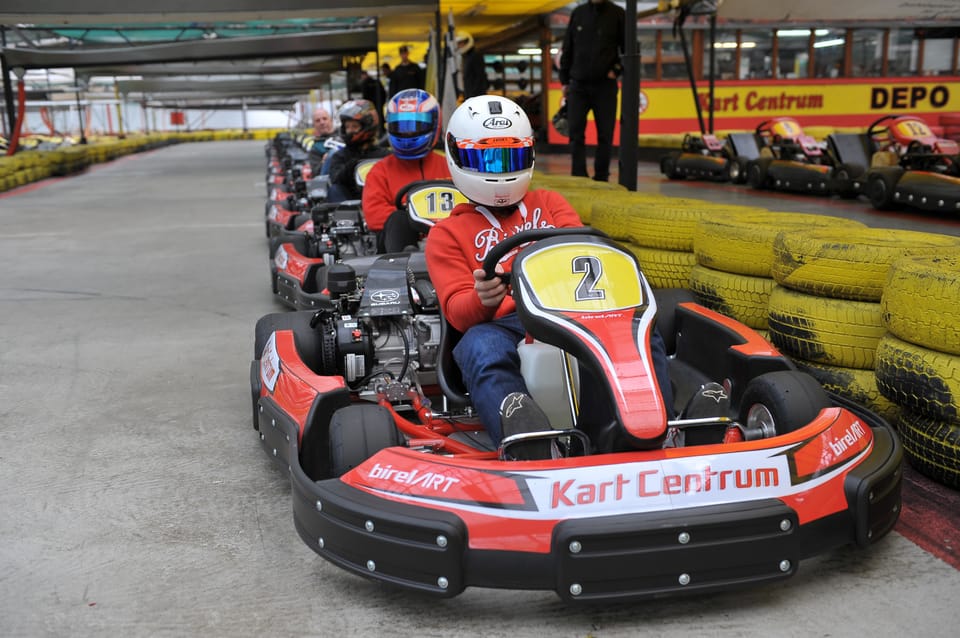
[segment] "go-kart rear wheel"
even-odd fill
[[[734,157],[727,162],[725,169],[727,178],[731,183],[740,184],[744,183],[747,177],[746,164],[744,158]]]
[[[747,166],[747,176],[746,181],[752,188],[759,189],[765,189],[767,185],[767,169],[765,165],[757,161],[751,161]]]
[[[855,198],[858,194],[857,190],[854,186],[854,179],[863,174],[863,168],[856,164],[842,164],[835,168],[830,178],[830,184],[831,190],[841,198]]]
[[[808,424],[825,408],[831,406],[831,401],[819,383],[809,374],[792,370],[767,373],[754,378],[748,383],[740,402],[739,416],[748,438],[767,438],[792,432]]]
[[[677,157],[674,153],[661,158],[661,171],[668,179],[675,180],[682,178],[683,176],[677,168]]]
[[[870,175],[866,185],[866,193],[872,205],[879,210],[888,210],[894,207],[894,194],[899,175],[895,175],[887,172],[878,172]]]
[[[359,465],[378,452],[386,448],[402,445],[403,439],[388,410],[377,404],[356,404],[341,408],[334,413],[331,419],[329,435],[330,439],[331,473],[333,477],[338,477]]]

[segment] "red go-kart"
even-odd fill
[[[512,435],[495,450],[477,422],[457,380],[449,349],[455,335],[440,314],[419,253],[383,256],[368,270],[363,287],[343,288],[323,311],[271,314],[258,321],[251,379],[255,425],[265,450],[291,478],[295,528],[318,555],[355,574],[441,597],[455,596],[469,586],[553,590],[566,602],[626,600],[724,589],[779,580],[794,575],[802,559],[845,544],[867,547],[893,528],[900,510],[901,447],[891,427],[870,412],[826,392],[753,330],[688,300],[683,291],[652,291],[632,253],[591,228],[527,230],[495,246],[483,264],[490,277],[503,255],[517,253],[509,275],[519,314],[536,346],[557,347],[558,358],[539,358],[525,374],[531,387],[568,393],[569,401],[553,401],[550,407],[576,406],[577,383],[571,383],[570,360],[600,380],[612,418],[604,424],[574,410],[569,421],[557,418],[551,430]],[[655,325],[666,342],[675,405],[666,406],[653,373],[649,340]],[[510,461],[518,440],[550,439],[554,452],[548,460]]]
[[[760,123],[756,128],[755,134],[761,145],[761,156],[750,161],[746,167],[747,182],[753,188],[825,194],[829,193],[829,181],[835,160],[812,136],[805,134],[797,121],[788,117],[778,117]]]

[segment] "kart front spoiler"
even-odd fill
[[[296,527],[303,540],[323,558],[358,575],[442,597],[453,597],[469,586],[517,589],[553,590],[567,602],[619,601],[722,590],[780,580],[795,574],[800,560],[852,542],[864,548],[891,530],[899,515],[902,451],[898,440],[885,424],[874,428],[874,446],[869,456],[847,474],[843,486],[848,509],[801,525],[796,512],[777,498],[665,511],[562,520],[554,526],[549,553],[471,549],[467,524],[453,512],[389,500],[351,486],[338,479],[311,481],[295,462],[290,465]]]

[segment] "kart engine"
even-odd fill
[[[380,256],[371,265],[365,276],[359,276],[353,267],[342,262],[329,268],[326,285],[338,309],[318,312],[313,323],[323,334],[322,373],[342,375],[350,387],[361,394],[383,392],[391,401],[405,399],[411,387],[435,383],[435,374],[440,338],[441,321],[435,292],[424,274],[409,266],[410,255]],[[412,261],[423,261],[421,255]]]

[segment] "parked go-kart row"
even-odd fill
[[[921,118],[914,116],[885,116],[872,123],[864,133],[831,133],[822,144],[807,135],[796,121],[785,116],[761,122],[752,133],[730,133],[723,142],[711,135],[686,135],[679,151],[673,151],[661,159],[661,172],[671,179],[691,178],[747,183],[754,188],[854,197],[864,194],[875,208],[888,209],[900,206],[932,210],[960,210],[960,151],[956,142],[936,136]]]
[[[765,583],[793,576],[802,559],[848,543],[868,547],[892,529],[900,511],[901,450],[897,437],[882,419],[825,391],[753,330],[693,302],[686,291],[651,290],[633,254],[594,229],[527,230],[495,246],[483,264],[489,277],[506,252],[519,250],[509,277],[520,317],[533,341],[524,373],[539,403],[552,407],[552,430],[509,436],[495,449],[477,421],[450,355],[457,333],[443,320],[421,253],[373,256],[328,267],[329,294],[315,310],[269,314],[258,321],[250,375],[254,424],[266,453],[292,478],[295,528],[317,554],[354,574],[440,596],[454,596],[469,586],[553,590],[566,601],[624,600]],[[657,390],[648,340],[655,325],[667,343],[675,404],[667,407]],[[577,413],[577,365],[600,379],[610,419]],[[531,438],[553,441],[555,453],[543,461],[513,461],[511,447]]]

